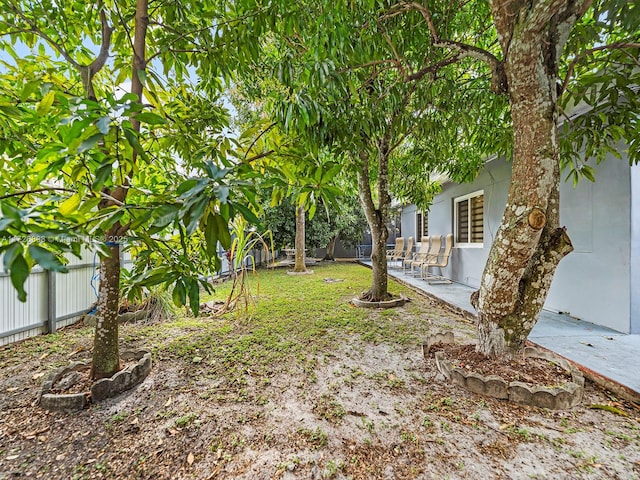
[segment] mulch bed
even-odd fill
[[[571,375],[560,366],[544,359],[520,356],[507,360],[500,358],[487,356],[475,350],[475,345],[471,344],[462,345],[456,344],[439,344],[433,346],[432,350],[444,351],[445,358],[450,361],[456,367],[464,368],[484,376],[497,375],[507,382],[518,381],[537,386],[556,386],[565,384],[571,381]]]

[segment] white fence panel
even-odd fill
[[[1,297],[0,318],[0,345],[24,339],[44,332],[47,319],[47,274],[41,271],[32,273],[27,279],[25,286],[27,293],[27,302],[20,302],[16,291],[12,284],[9,276],[4,273],[0,274],[0,293]]]
[[[69,273],[65,274],[47,273],[36,267],[24,283],[28,301],[21,303],[7,273],[0,273],[0,345],[4,345],[50,331],[73,323],[88,310],[95,301],[96,297],[90,284],[94,272],[93,253],[86,249],[80,259],[70,256],[68,265]]]
[[[20,302],[8,274],[0,271],[0,346],[51,331],[75,322],[91,308],[97,299],[95,290],[99,288],[98,267],[98,258],[92,251],[84,250],[80,259],[70,255],[68,266],[69,272],[65,274],[50,273],[44,272],[38,268],[34,269],[26,282],[27,302]],[[258,266],[272,260],[271,252],[266,252],[262,249],[252,250],[253,261],[246,259],[245,264]],[[224,252],[220,252],[222,263],[221,275],[229,274],[229,265]],[[131,265],[131,255],[125,251],[122,255],[123,269]]]
[[[71,315],[86,311],[97,299],[96,295],[91,285],[91,281],[96,271],[92,264],[82,266],[77,266],[65,274],[55,274],[56,304],[56,319],[67,318]],[[95,281],[96,290],[98,287],[98,278]]]

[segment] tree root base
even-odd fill
[[[147,377],[151,370],[151,354],[146,351],[138,351],[134,352],[124,352],[120,355],[122,360],[136,361],[136,363],[118,372],[111,377],[98,380],[93,383],[89,392],[73,393],[51,393],[54,384],[59,380],[70,373],[85,370],[90,366],[86,363],[75,362],[68,366],[60,368],[51,374],[43,384],[38,400],[39,405],[46,410],[69,412],[81,410],[90,403],[95,403],[118,395],[132,388],[140,383]]]
[[[362,298],[364,297],[357,298],[353,298],[351,302],[353,305],[362,308],[393,308],[402,306],[410,300],[408,298],[401,294],[399,298],[380,301],[372,301]]]

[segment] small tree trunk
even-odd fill
[[[340,235],[336,235],[330,239],[327,245],[326,250],[325,256],[324,256],[323,260],[331,261],[335,261],[335,259],[334,255],[336,243]]]
[[[303,206],[298,206],[296,210],[296,226],[295,249],[295,261],[294,272],[305,272],[307,271],[305,263],[305,210]]]
[[[361,299],[371,301],[384,301],[390,298],[388,291],[387,263],[386,256],[386,243],[388,236],[388,231],[385,224],[377,222],[370,226],[372,237],[372,252],[371,257],[373,274],[372,279],[372,283],[370,289],[361,296]]]
[[[388,238],[388,231],[386,227],[389,207],[391,200],[388,191],[388,139],[383,139],[379,147],[378,170],[378,186],[379,208],[375,207],[372,194],[369,173],[369,160],[366,153],[360,153],[360,168],[358,172],[358,184],[359,196],[372,236],[372,252],[371,257],[373,274],[371,288],[361,295],[360,299],[373,302],[389,300],[386,255],[386,242]]]
[[[120,364],[118,344],[118,323],[117,319],[119,310],[120,250],[119,245],[111,242],[126,234],[127,228],[117,221],[107,232],[108,244],[110,255],[101,259],[100,270],[100,280],[97,316],[97,324],[95,329],[91,376],[94,380],[111,376],[120,370]],[[148,21],[148,0],[136,0],[135,25],[135,32],[133,45],[132,74],[131,92],[140,100],[142,99],[143,87],[139,72],[146,70],[146,61],[145,52]],[[128,184],[126,180],[123,185],[116,185],[110,195],[117,203],[124,204],[127,194]],[[132,117],[132,127],[136,132],[140,133],[140,122]],[[116,204],[110,200],[101,202],[99,208],[106,208]],[[132,164],[136,163],[137,153],[134,148],[132,155]],[[103,30],[106,19],[102,14]]]
[[[118,328],[119,294],[120,265],[119,246],[115,245],[109,247],[110,256],[102,259],[100,265],[100,280],[98,304],[96,316],[97,322],[95,329],[91,376],[95,380],[111,376],[120,370],[118,342]]]

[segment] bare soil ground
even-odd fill
[[[147,347],[153,350],[154,364],[150,377],[132,391],[72,414],[46,412],[34,404],[44,375],[62,364],[90,357],[91,329],[79,327],[0,348],[0,479],[27,478],[59,479],[82,478],[134,479],[521,479],[534,478],[565,479],[640,479],[640,411],[633,405],[622,402],[587,382],[583,404],[564,412],[515,405],[475,395],[447,383],[437,371],[433,360],[422,357],[421,340],[427,333],[452,329],[465,340],[473,340],[474,325],[440,306],[394,284],[391,289],[413,298],[407,306],[389,311],[363,311],[349,306],[348,300],[367,286],[370,271],[350,264],[315,268],[315,275],[288,278],[283,272],[261,273],[259,302],[249,317],[232,314],[222,318],[181,319],[154,325],[125,325],[121,332],[123,348]],[[323,282],[323,277],[344,280],[340,282]]]

